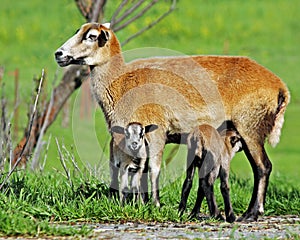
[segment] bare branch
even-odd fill
[[[88,10],[83,4],[81,0],[75,0],[75,3],[77,6],[82,15],[87,19],[88,17],[88,12],[89,12]]]
[[[51,95],[50,103],[49,103],[46,114],[45,119],[41,128],[36,145],[36,147],[33,156],[31,166],[31,170],[35,170],[37,168],[38,164],[39,156],[40,158],[40,153],[42,149],[43,144],[42,143],[44,134],[48,126],[49,119],[52,107],[53,107],[54,96],[54,92],[52,92]]]
[[[34,120],[36,114],[37,106],[41,90],[44,77],[44,68],[42,71],[42,76],[41,76],[39,85],[36,96],[30,121],[28,131],[28,135],[27,135],[25,143],[17,160],[12,167],[4,180],[0,186],[0,190],[1,190],[7,181],[18,165],[22,159],[23,155],[29,141]]]
[[[111,19],[111,27],[112,29],[115,24],[116,18],[118,15],[122,10],[128,2],[128,0],[123,0],[119,6],[114,13]]]
[[[82,82],[88,74],[88,71],[86,67],[78,66],[70,66],[65,73],[62,80],[58,86],[52,90],[53,98],[53,104],[51,108],[50,106],[50,102],[46,104],[46,109],[50,108],[50,113],[45,129],[45,132],[52,123],[53,123],[65,102],[76,89],[81,86]],[[40,133],[41,128],[44,124],[45,118],[47,111],[43,111],[45,112],[34,121],[34,127],[31,134],[35,137],[30,138],[30,147],[31,148],[27,147],[25,153],[23,149],[27,139],[26,135],[22,138],[17,146],[14,150],[14,157],[13,162],[16,162],[20,155],[23,150],[23,156],[29,154],[35,146],[38,137]],[[25,162],[26,164],[26,158]]]
[[[117,20],[116,17],[117,17],[116,13],[118,14],[119,14],[119,12],[117,13],[117,10],[115,13],[112,18],[111,23],[111,28],[114,29],[114,26],[121,22],[122,21],[131,14],[144,2],[146,1],[142,0],[139,0],[137,3],[123,13],[122,16],[120,16]],[[122,8],[124,8],[127,2],[126,0],[124,1],[119,5],[123,7]],[[125,4],[123,4],[124,2]],[[123,9],[119,9],[121,10]]]
[[[140,35],[151,28],[157,24],[166,17],[172,12],[176,9],[176,0],[173,0],[171,5],[168,11],[163,14],[157,19],[152,22],[147,26],[141,29],[141,30],[127,38],[127,39],[120,44],[123,46],[133,39]]]
[[[96,0],[94,4],[93,3],[92,13],[90,21],[92,22],[96,22],[100,19],[98,18],[103,18],[103,11],[104,13],[103,9],[106,3],[106,0]]]
[[[114,28],[113,30],[116,32],[124,28],[142,16],[149,10],[150,10],[152,6],[158,2],[158,0],[152,0],[152,2],[150,3],[135,16],[130,19],[121,25],[119,26]]]

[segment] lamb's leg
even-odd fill
[[[221,220],[225,220],[224,219],[220,213],[220,212],[217,205],[214,193],[213,184],[211,183],[215,182],[210,179],[210,174],[204,178],[201,182],[201,187],[203,188],[207,202],[211,217]]]
[[[236,218],[234,214],[230,198],[230,194],[229,181],[228,183],[229,177],[229,169],[225,170],[226,169],[221,168],[220,173],[220,178],[221,182],[220,189],[223,197],[225,208],[226,221],[231,223],[235,221]]]
[[[181,214],[185,211],[188,197],[190,192],[191,187],[192,189],[193,180],[195,169],[195,162],[201,160],[197,157],[195,157],[195,151],[189,150],[188,152],[187,159],[187,163],[186,178],[184,182],[182,187],[181,200],[179,206],[179,213]]]
[[[190,218],[196,218],[198,214],[199,212],[200,214],[200,210],[202,202],[205,196],[204,190],[203,190],[202,186],[202,182],[203,180],[199,178],[199,184],[197,194],[197,198],[193,209],[190,215]]]
[[[149,201],[148,186],[148,172],[149,168],[148,166],[149,162],[149,158],[148,157],[145,163],[145,166],[142,174],[141,181],[141,196],[144,203],[147,203]]]
[[[138,171],[135,173],[134,174],[132,180],[132,188],[133,196],[136,197],[137,200],[140,199],[142,191],[141,184],[141,180],[143,173],[144,167],[146,163],[146,158],[142,158],[140,161],[140,165]],[[142,199],[143,203],[145,203],[143,197]]]
[[[120,173],[120,190],[119,192],[120,196],[120,200],[121,204],[125,204],[124,203],[128,197],[129,192],[128,181],[128,169],[125,169],[121,164]]]
[[[110,175],[111,179],[109,191],[110,197],[113,197],[118,198],[119,188],[118,173],[119,175],[119,168],[116,166],[115,165],[113,153],[113,139],[112,137],[110,144],[110,162],[109,160]]]
[[[251,200],[247,210],[237,221],[257,221],[259,215],[264,214],[264,206],[266,195],[269,179],[270,174],[272,170],[272,165],[265,151],[263,144],[259,144],[259,143],[249,139],[247,139],[243,136],[245,141],[244,148],[245,153],[247,157],[250,162],[254,175],[254,185]]]

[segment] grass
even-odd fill
[[[163,222],[167,221],[180,222],[188,222],[188,214],[192,209],[196,196],[196,184],[194,184],[188,203],[188,208],[186,213],[180,217],[177,211],[179,200],[181,186],[183,178],[179,179],[161,190],[161,198],[162,206],[159,210],[151,204],[143,205],[131,203],[121,206],[119,202],[108,197],[108,186],[100,180],[88,174],[84,175],[79,173],[72,175],[72,188],[63,174],[59,172],[53,173],[33,174],[35,173],[23,172],[15,172],[6,187],[6,191],[0,193],[0,201],[1,205],[0,214],[0,236],[8,236],[12,235],[33,236],[40,237],[48,235],[60,236],[69,235],[88,235],[91,229],[87,226],[80,228],[73,227],[76,222],[84,222],[88,223],[99,222],[110,222],[114,223],[130,221],[151,222]],[[300,190],[288,184],[284,178],[277,178],[274,183],[270,184],[266,205],[267,215],[298,214],[300,210]],[[238,178],[234,175],[231,178],[231,189],[233,207],[237,215],[241,215],[244,211],[250,198],[250,194],[249,190],[252,186],[252,182],[244,179]],[[221,210],[224,211],[221,195],[216,188],[216,196]],[[201,212],[208,214],[207,204],[204,201]]]
[[[8,191],[0,193],[0,235],[26,235],[31,236],[89,234],[89,229],[85,227],[80,230],[71,226],[75,221],[111,221],[115,222],[130,220],[153,221],[185,221],[187,216],[180,219],[177,214],[177,208],[183,176],[185,149],[172,146],[167,146],[160,184],[162,188],[161,194],[163,206],[160,210],[150,205],[143,206],[127,205],[123,208],[107,197],[107,184],[109,180],[108,161],[108,146],[109,136],[102,112],[93,106],[90,118],[80,118],[80,102],[82,95],[81,90],[76,92],[70,101],[71,109],[71,123],[69,128],[61,128],[61,115],[48,131],[45,140],[52,134],[52,138],[44,172],[40,174],[29,172],[15,173],[7,186]],[[299,119],[300,113],[299,80],[300,50],[299,43],[300,35],[299,14],[300,2],[295,0],[289,1],[280,0],[272,1],[244,1],[240,0],[230,1],[221,0],[211,1],[188,0],[178,2],[178,9],[160,24],[125,46],[123,51],[134,50],[147,54],[146,47],[154,47],[158,53],[211,54],[247,55],[268,68],[282,78],[287,84],[291,92],[292,100],[287,110],[285,123],[282,133],[281,141],[275,149],[267,147],[267,151],[273,164],[273,169],[265,207],[266,213],[271,215],[288,214],[299,214],[299,180],[300,130]],[[12,73],[17,67],[20,71],[20,127],[15,144],[23,132],[27,119],[27,106],[31,99],[31,92],[34,85],[32,80],[35,75],[40,75],[41,69],[46,69],[49,92],[51,84],[57,73],[59,79],[63,72],[54,61],[53,52],[85,21],[77,10],[73,0],[54,0],[49,3],[39,0],[13,2],[8,0],[3,0],[1,6],[0,23],[0,66],[5,66],[5,73],[2,80],[5,84],[5,91],[11,111],[14,97],[14,79]],[[251,167],[241,152],[232,162],[231,189],[234,208],[239,215],[245,210],[250,200],[253,183]],[[62,169],[55,141],[55,137],[73,154],[81,167],[82,173],[72,174],[73,187],[61,173]],[[160,9],[154,9],[149,16],[144,17],[117,34],[121,41],[149,22],[151,17],[158,13]],[[107,20],[115,8],[115,1],[108,1],[106,12]],[[191,210],[195,197],[195,188],[189,202],[188,210]],[[58,228],[53,223],[70,223],[70,227]],[[220,194],[216,190],[218,201],[222,207]],[[207,214],[207,208],[204,203],[203,209]]]

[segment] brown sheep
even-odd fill
[[[150,158],[149,163],[151,171],[152,192],[158,191],[158,179],[164,145],[169,142],[179,143],[184,141],[179,138],[181,133],[188,133],[195,127],[204,123],[217,127],[226,121],[231,122],[242,136],[244,144],[243,148],[251,164],[254,175],[254,186],[251,200],[247,210],[240,219],[256,220],[259,214],[263,213],[267,187],[272,166],[264,148],[265,139],[267,138],[273,147],[278,143],[286,109],[290,99],[289,91],[284,83],[274,74],[254,61],[246,57],[216,56],[202,56],[141,59],[128,64],[124,62],[119,42],[116,36],[108,26],[95,23],[88,23],[81,26],[77,33],[63,44],[55,53],[56,62],[62,67],[71,64],[82,64],[89,65],[91,70],[91,84],[95,97],[103,111],[109,128],[113,125],[126,125],[120,123],[124,117],[137,107],[147,103],[155,103],[161,105],[165,112],[164,135],[159,131],[152,132],[157,142],[150,150]],[[111,150],[111,189],[117,189],[118,175],[118,168],[113,165],[113,154]],[[153,195],[153,200],[156,205],[160,206],[159,195]],[[154,121],[150,122],[159,125]]]
[[[226,221],[231,222],[235,221],[235,217],[230,200],[229,183],[230,162],[236,153],[242,149],[242,144],[240,135],[235,130],[225,130],[220,133],[210,125],[204,124],[197,127],[188,135],[187,140],[188,151],[187,162],[187,175],[182,188],[181,201],[179,205],[179,210],[181,213],[185,210],[188,197],[192,184],[195,168],[198,167],[199,171],[199,182],[197,198],[194,209],[192,210],[191,217],[197,217],[204,197],[206,198],[211,216],[219,219],[224,220],[218,208],[213,191],[213,185],[217,177],[220,177],[221,182],[220,189],[224,200],[226,219]]]

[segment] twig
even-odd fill
[[[57,146],[60,159],[62,165],[65,171],[65,172],[70,184],[70,187],[73,188],[72,180],[70,174],[70,172],[69,172],[65,163],[65,161],[59,145],[58,140],[56,137],[55,139]]]
[[[168,11],[161,15],[159,18],[152,22],[147,26],[141,29],[141,30],[127,38],[127,39],[120,44],[123,46],[133,39],[140,35],[144,32],[148,30],[157,24],[166,17],[172,12],[176,9],[176,0],[173,0],[171,5]]]
[[[137,9],[144,1],[145,0],[141,0],[139,1],[134,5],[130,8],[125,11],[118,19],[116,19],[117,15],[115,13],[113,16],[111,22],[111,28],[114,29],[114,26],[121,22],[122,21]],[[127,2],[128,1],[123,1],[120,5],[120,7],[124,8],[126,4]],[[120,12],[116,13],[119,14],[119,13]],[[125,4],[123,4],[124,2]]]
[[[88,17],[88,12],[84,5],[83,6],[82,1],[79,0],[75,0],[75,3],[77,6],[82,15],[87,19]]]
[[[111,27],[112,29],[115,24],[116,20],[116,18],[118,15],[122,10],[128,2],[128,0],[123,0],[119,6],[114,13],[111,19]]]
[[[152,6],[158,2],[158,0],[152,0],[152,2],[150,3],[135,16],[130,19],[118,27],[115,27],[113,30],[116,32],[124,28],[142,16],[149,10],[150,10]]]
[[[43,164],[41,165],[40,166],[40,171],[42,172],[44,169],[46,162],[49,148],[52,136],[52,134],[50,134],[48,140],[48,141],[45,152]]]
[[[10,170],[6,177],[0,186],[0,190],[1,190],[11,175],[14,171],[21,160],[28,143],[30,137],[34,119],[35,117],[38,101],[40,94],[44,77],[44,73],[45,73],[44,69],[42,69],[42,73],[37,93],[34,104],[32,113],[29,126],[28,133],[25,144],[24,145],[19,156],[17,160],[13,166]]]
[[[33,156],[31,166],[31,170],[35,170],[37,167],[40,154],[40,153],[42,149],[43,144],[42,143],[43,137],[48,125],[49,119],[51,112],[52,106],[53,108],[54,97],[54,93],[52,90],[50,102],[48,106],[46,115],[37,141],[35,150]]]
[[[73,154],[70,154],[70,153],[67,149],[63,143],[62,147],[66,153],[69,158],[70,158],[75,169],[81,174],[82,174],[82,173],[76,162]]]

